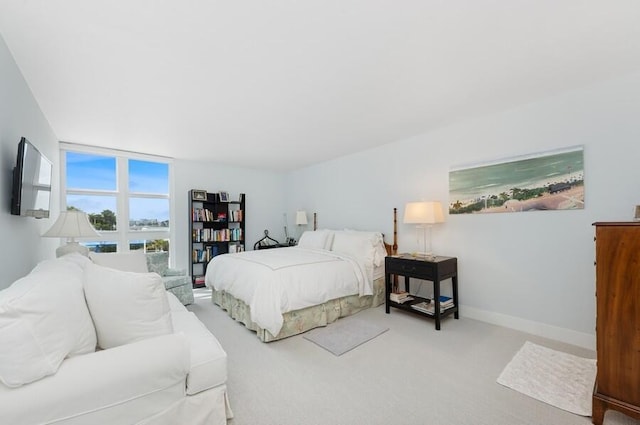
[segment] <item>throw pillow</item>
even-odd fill
[[[0,350],[0,379],[7,387],[16,387],[33,382],[56,372],[65,357],[92,352],[96,349],[96,333],[84,299],[81,266],[68,260],[56,259],[40,263],[31,273],[15,282],[8,288],[0,292],[0,347],[9,348]]]
[[[115,347],[151,337],[172,333],[173,331],[166,291],[161,278],[157,273],[139,273],[122,271],[94,264],[88,264],[84,271],[84,288],[88,307],[96,329],[98,344],[103,349]]]

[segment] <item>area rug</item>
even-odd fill
[[[341,319],[323,328],[317,328],[305,333],[304,338],[316,344],[337,356],[339,356],[355,348],[387,331],[389,329],[368,322],[363,320],[353,318]]]
[[[584,358],[543,347],[527,341],[501,373],[497,380],[498,383],[531,397],[572,413],[584,416],[592,416],[592,395],[596,372],[596,360]]]

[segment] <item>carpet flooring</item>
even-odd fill
[[[442,321],[442,331],[434,330],[434,321],[397,310],[385,315],[384,306],[363,311],[353,317],[390,329],[355,349],[335,357],[299,335],[270,343],[262,343],[255,335],[211,302],[209,290],[199,288],[196,292],[196,303],[189,307],[216,336],[228,355],[228,387],[230,403],[235,416],[228,425],[324,425],[328,424],[363,425],[447,424],[456,425],[590,425],[592,419],[570,413],[498,384],[496,379],[518,350],[528,341],[585,358],[595,358],[595,352],[567,344],[465,318],[458,320],[449,317]],[[605,416],[605,425],[640,425],[640,421],[634,421],[614,411],[608,411]]]

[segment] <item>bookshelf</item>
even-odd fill
[[[238,201],[221,201],[219,193],[208,193],[202,190],[192,189],[189,193],[189,243],[190,273],[193,287],[201,287],[205,285],[204,279],[208,262],[217,255],[245,251],[245,194],[240,194]]]

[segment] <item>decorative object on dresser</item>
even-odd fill
[[[46,237],[67,238],[67,244],[56,249],[56,256],[59,257],[72,252],[77,252],[85,256],[89,255],[88,248],[78,243],[74,238],[100,237],[100,235],[93,227],[89,221],[87,214],[82,211],[76,210],[62,211],[56,221],[50,229],[42,235]]]
[[[417,224],[417,230],[421,227],[423,228],[424,238],[424,252],[420,254],[428,258],[434,258],[432,250],[432,237],[431,233],[433,224],[445,222],[442,207],[440,201],[429,201],[427,202],[413,202],[407,203],[405,207],[404,222],[406,224]],[[427,230],[428,232],[428,249],[427,246]]]
[[[636,221],[640,221],[640,205],[636,205],[634,211],[634,220]]]
[[[595,425],[602,425],[606,409],[613,409],[636,419],[640,419],[640,309],[638,305],[640,298],[640,222],[595,222],[596,280],[596,346],[597,364],[596,381],[592,402],[592,420]]]
[[[390,314],[390,306],[427,317],[435,319],[435,330],[440,330],[441,318],[453,314],[455,319],[459,319],[457,264],[457,258],[439,256],[432,258],[424,258],[416,257],[410,254],[402,254],[394,256],[387,256],[385,260],[385,287],[386,313]],[[415,299],[402,302],[396,302],[391,298],[392,290],[392,275],[399,276],[404,276],[405,291],[410,294],[410,278],[433,281],[433,299],[424,298],[416,295],[410,295]],[[441,296],[441,281],[451,278],[452,297]],[[437,303],[432,301],[436,299],[441,301]]]
[[[226,192],[214,193],[193,189],[189,193],[190,207],[189,234],[190,276],[194,287],[204,287],[204,278],[208,262],[217,255],[228,253],[241,252],[245,250],[244,238],[245,226],[245,202],[246,198],[244,194],[240,194],[239,201],[228,201],[230,195]],[[204,192],[205,197],[201,198]]]

